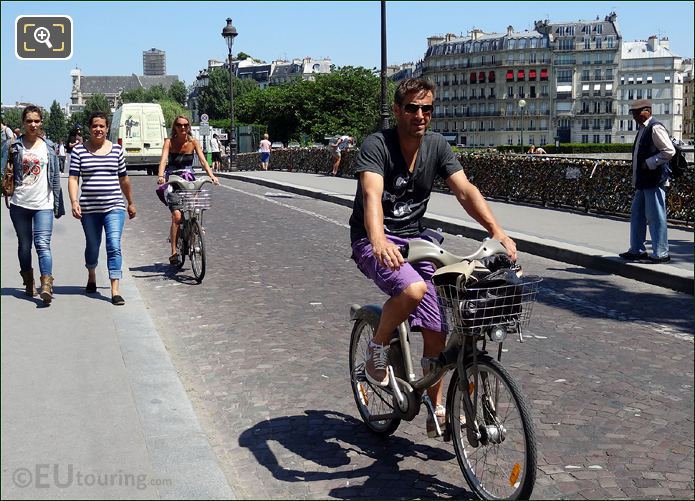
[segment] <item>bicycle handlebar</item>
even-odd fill
[[[465,256],[458,256],[445,250],[435,243],[425,240],[413,240],[399,248],[400,253],[406,261],[413,263],[424,261],[432,262],[437,268],[454,264],[464,261],[482,260],[493,256],[502,255],[508,255],[507,249],[498,240],[490,239],[486,239],[476,251],[469,255]]]

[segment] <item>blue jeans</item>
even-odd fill
[[[121,238],[126,216],[126,211],[119,209],[103,213],[90,213],[82,214],[81,220],[86,239],[85,258],[85,265],[88,270],[95,269],[98,264],[98,259],[102,236],[102,231],[106,234],[107,265],[110,279],[122,279],[122,265]]]
[[[637,189],[632,202],[630,233],[630,252],[635,253],[646,252],[645,242],[647,224],[649,227],[652,243],[652,257],[664,257],[668,255],[668,247],[666,213],[666,191],[661,187],[646,189]]]
[[[27,272],[32,270],[32,261],[31,250],[33,241],[38,256],[40,275],[52,275],[52,256],[50,247],[53,227],[54,213],[52,209],[38,210],[28,209],[10,204],[10,216],[18,238],[18,256],[21,272]]]

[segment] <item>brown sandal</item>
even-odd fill
[[[175,265],[177,265],[179,262],[179,255],[176,253],[172,254],[169,259],[170,264]]]

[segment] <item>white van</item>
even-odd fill
[[[161,106],[155,103],[125,103],[116,110],[112,118],[109,136],[109,140],[119,144],[123,147],[127,169],[146,169],[149,175],[156,174],[161,155],[164,142],[168,135]]]

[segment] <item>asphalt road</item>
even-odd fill
[[[240,498],[310,499],[371,497],[404,498],[461,498],[469,495],[450,444],[426,438],[424,412],[385,441],[372,436],[361,422],[352,398],[348,375],[349,304],[381,303],[386,298],[356,268],[350,258],[347,208],[238,181],[223,180],[223,186],[214,190],[213,208],[205,214],[208,272],[201,286],[194,283],[188,262],[179,273],[168,266],[168,209],[156,199],[154,177],[132,176],[139,216],[125,228],[124,254],[138,288],[163,339],[229,483]],[[693,309],[691,296],[531,255],[520,256],[525,271],[545,277],[524,344],[508,340],[503,360],[529,399],[538,434],[539,473],[533,498],[693,498]],[[447,235],[446,248],[461,255],[478,247],[474,241]]]

